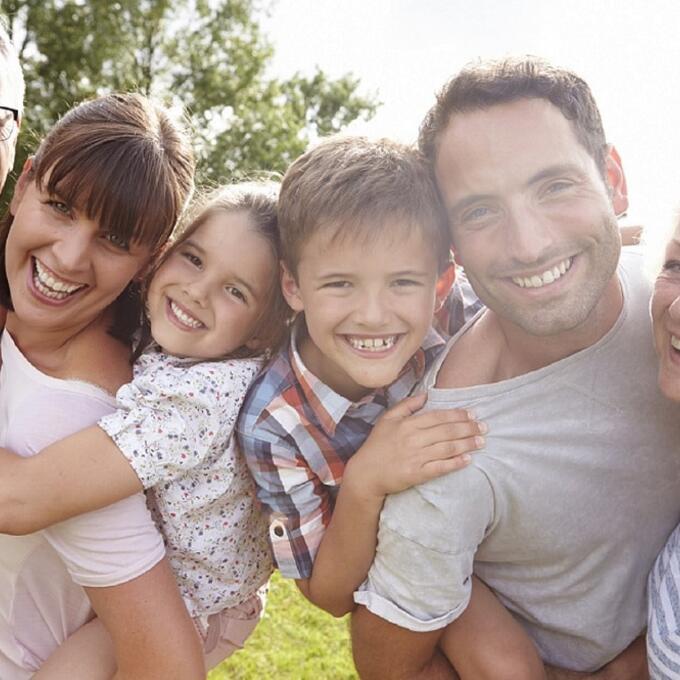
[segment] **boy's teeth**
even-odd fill
[[[84,287],[84,284],[73,284],[57,279],[35,258],[34,275],[33,279],[36,287],[44,296],[58,300],[64,299],[78,290]]]
[[[185,325],[192,328],[199,328],[203,326],[202,322],[190,316],[173,301],[171,299],[170,306],[172,311],[175,316]]]
[[[365,338],[348,336],[348,340],[353,348],[364,351],[380,351],[391,348],[396,341],[397,336],[379,337],[371,337]]]
[[[680,350],[680,338],[674,335],[671,335],[671,340],[670,340],[672,347],[678,350]]]
[[[547,270],[540,275],[535,275],[528,277],[512,277],[512,281],[517,285],[523,288],[539,288],[552,283],[556,281],[569,270],[572,263],[572,258],[567,258],[550,269]]]

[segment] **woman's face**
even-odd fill
[[[6,244],[6,269],[13,306],[19,322],[44,331],[75,331],[92,322],[110,305],[148,262],[150,257],[150,248],[124,244],[112,234],[102,232],[97,222],[90,219],[75,207],[67,205],[58,197],[42,191],[28,175],[21,175],[11,205],[14,220]]]
[[[665,396],[676,401],[680,401],[680,227],[676,229],[666,248],[662,269],[656,280],[651,306],[655,347],[659,360],[658,384]]]

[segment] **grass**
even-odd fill
[[[249,639],[244,650],[238,652],[212,671],[207,677],[211,680],[356,680],[357,676],[351,658],[348,627],[348,617],[337,619],[311,605],[299,592],[292,580],[284,579],[276,573],[272,579],[267,608],[263,619]]]

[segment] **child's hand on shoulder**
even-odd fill
[[[383,497],[467,466],[471,460],[469,453],[484,446],[485,425],[474,420],[470,412],[463,409],[436,410],[419,412],[426,401],[426,394],[422,393],[405,399],[384,413],[378,421],[364,444],[349,461],[343,479],[343,484],[351,483],[356,491],[366,496]]]

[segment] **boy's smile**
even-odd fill
[[[374,389],[386,386],[394,382],[410,359],[419,348],[431,324],[435,303],[435,288],[437,280],[437,259],[432,248],[425,243],[420,229],[395,218],[391,224],[379,225],[366,236],[333,237],[336,232],[321,232],[314,235],[303,248],[297,271],[297,281],[288,271],[283,274],[283,292],[292,308],[305,314],[306,333],[299,341],[299,351],[306,366],[321,380],[344,397],[356,401]]]

